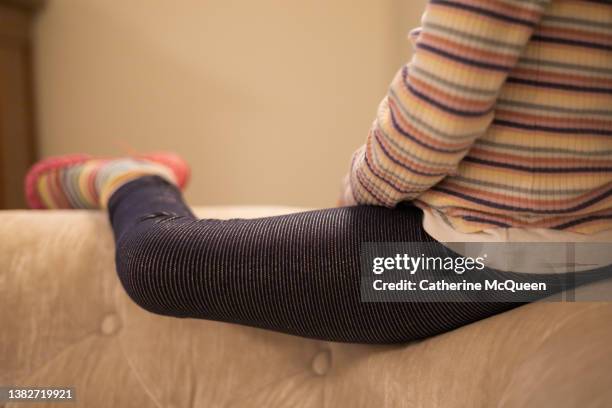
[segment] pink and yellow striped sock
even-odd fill
[[[84,155],[56,157],[43,160],[33,166],[26,177],[26,194],[28,203],[31,208],[46,208],[50,209],[69,208],[80,208],[89,209],[106,208],[108,201],[113,193],[124,184],[137,178],[148,175],[157,175],[182,188],[186,184],[189,173],[188,165],[179,156],[168,153],[160,153],[143,156],[109,159],[92,158]]]

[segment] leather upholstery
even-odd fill
[[[141,309],[126,296],[114,271],[114,251],[111,231],[104,213],[89,211],[0,211],[0,385],[75,386],[78,406],[161,407],[458,407],[537,407],[612,406],[612,303],[540,303],[528,305],[433,338],[401,346],[367,346],[322,342],[216,322],[155,316]],[[282,208],[208,208],[195,209],[201,217],[248,217],[290,211]],[[21,403],[7,406],[27,407]]]

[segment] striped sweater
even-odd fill
[[[415,50],[412,60],[398,72],[381,104],[365,145],[354,154],[344,196],[344,203],[372,204],[392,207],[403,201],[410,201],[437,214],[456,230],[463,232],[478,232],[494,227],[529,227],[558,229],[589,234],[612,228],[612,0],[430,0],[422,19],[422,28],[413,31]]]

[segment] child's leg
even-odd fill
[[[46,159],[33,166],[26,179],[27,200],[33,208],[108,208],[117,244],[116,259],[119,276],[128,294],[146,310],[171,316],[204,318],[244,324],[299,335],[330,340],[371,343],[403,342],[440,333],[515,307],[519,303],[449,302],[365,303],[360,298],[360,247],[363,242],[411,242],[432,243],[421,249],[429,256],[448,256],[448,251],[433,241],[422,229],[420,211],[413,207],[392,210],[379,207],[348,207],[251,220],[197,220],[183,202],[177,186],[184,186],[189,173],[187,164],[178,156],[162,153],[121,159],[94,159],[83,155]],[[491,271],[495,278],[515,278],[514,274]],[[461,275],[450,274],[445,279],[461,279]]]
[[[109,202],[110,217],[117,242],[116,263],[121,282],[134,301],[151,312],[172,316],[202,318],[242,324],[308,337],[337,341],[372,343],[389,343],[404,342],[440,333],[517,306],[512,303],[365,303],[360,300],[360,244],[369,241],[433,242],[421,227],[421,213],[415,208],[396,210],[366,206],[330,209],[251,220],[197,220],[182,200],[180,192],[175,186],[156,176],[148,176],[129,182],[114,193]]]

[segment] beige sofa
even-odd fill
[[[112,235],[104,213],[83,211],[0,211],[0,385],[75,387],[77,402],[60,406],[97,407],[500,407],[612,407],[612,303],[541,303],[528,305],[433,338],[401,346],[364,346],[317,341],[222,323],[162,317],[141,310],[125,294],[114,271]],[[289,211],[277,208],[199,208],[197,214],[208,217],[248,217]],[[11,403],[5,406],[24,407],[30,405]],[[32,403],[35,408],[46,404]]]

